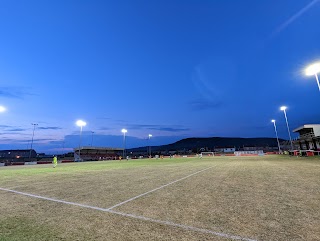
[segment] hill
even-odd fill
[[[159,151],[182,150],[191,150],[203,148],[207,148],[212,150],[216,147],[235,147],[239,149],[243,147],[277,147],[277,138],[237,138],[215,137],[211,137],[209,138],[186,138],[171,144],[158,146],[152,146],[152,151]],[[128,151],[137,152],[146,150],[147,147],[141,147],[137,148],[128,149]],[[279,139],[280,142],[286,141],[283,139]]]

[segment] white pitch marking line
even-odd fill
[[[73,205],[82,207],[87,208],[93,209],[101,211],[105,211],[108,209],[96,207],[88,205],[76,203],[75,202],[71,202],[57,199],[45,197],[37,195],[27,193],[14,190],[3,188],[0,187],[0,191],[1,190],[9,192],[13,192],[14,193],[23,195],[40,199],[42,199],[46,200],[60,203]]]
[[[170,226],[177,227],[187,230],[215,235],[218,236],[235,240],[252,241],[257,241],[257,240],[229,234],[217,232],[211,230],[198,228],[181,224],[174,223],[169,221],[166,221],[158,220],[142,216],[138,216],[133,214],[129,214],[115,211],[109,209],[101,208],[93,206],[76,203],[52,198],[45,197],[28,193],[13,190],[0,187],[0,190],[31,197],[50,201],[55,202],[72,205],[81,207],[91,209],[105,212],[122,216],[141,220]]]
[[[252,241],[256,241],[258,240],[248,238],[244,238],[240,236],[223,233],[217,232],[211,230],[194,227],[181,224],[174,223],[169,221],[166,221],[158,220],[142,216],[138,216],[133,214],[129,214],[121,212],[110,210],[107,211],[114,214],[122,215],[121,216],[129,217],[146,221],[148,221],[165,225],[182,228],[183,229],[194,231],[204,233],[211,234],[222,237],[235,240]]]
[[[134,197],[122,202],[115,205],[107,209],[109,210],[113,209],[124,204],[129,202],[146,195],[150,193],[154,192],[158,190],[173,184],[177,182],[181,181],[197,174],[205,171],[214,167],[208,167],[210,168],[206,168],[202,170],[201,170],[189,175],[174,181],[159,187],[144,193]]]

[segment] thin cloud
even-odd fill
[[[39,138],[37,139],[33,139],[34,144],[35,143],[40,142],[47,142],[54,141],[54,139],[43,138]],[[16,142],[23,143],[28,143],[31,141],[29,140],[20,140]],[[12,140],[14,140],[13,138]]]
[[[22,131],[21,132],[19,131],[14,131],[14,130],[10,132],[6,131],[7,132],[1,132],[0,135],[18,135],[19,137],[24,136],[30,136],[30,134],[27,134]]]
[[[0,96],[11,98],[21,98],[21,96],[20,96],[16,93],[13,91],[4,90],[0,90]]]
[[[0,96],[6,97],[9,98],[24,99],[22,98],[28,95],[33,95],[33,94],[25,90],[27,88],[23,87],[1,87],[0,90]]]
[[[124,120],[114,120],[115,122],[120,123],[122,123],[120,124],[127,122]]]
[[[13,129],[9,129],[6,131],[16,132],[25,131],[28,129],[20,128],[14,128]]]
[[[2,137],[0,141],[0,143],[1,145],[6,144],[10,144],[25,145],[29,145],[31,142],[31,138],[32,137],[21,140],[19,140],[12,138],[6,137]],[[44,138],[40,138],[38,139],[34,139],[33,142],[35,144],[40,145],[45,143],[46,145],[52,141],[54,140],[52,139]],[[2,142],[5,141],[5,143]]]
[[[23,128],[21,128],[17,126],[16,126],[0,125],[0,128],[3,128],[5,132],[6,133],[2,132],[2,134],[13,134],[9,132],[20,132],[28,130],[29,129]]]
[[[11,126],[4,125],[0,125],[0,128],[7,128]]]
[[[210,100],[200,99],[196,99],[198,100],[194,100],[190,102],[189,101],[189,106],[192,110],[197,111],[201,110],[214,109],[220,108],[222,106],[222,102],[219,101],[215,102]]]
[[[150,129],[154,128],[161,127],[161,125],[157,125],[143,124],[132,124],[128,125],[128,128],[131,129]]]
[[[282,24],[271,34],[271,38],[278,34],[284,30],[295,21],[304,14],[313,6],[319,2],[319,0],[314,0],[312,1],[296,13],[292,16],[286,21]]]
[[[103,127],[99,128],[99,130],[111,130],[113,128],[107,127]]]
[[[160,127],[158,128],[150,128],[150,130],[156,130],[170,132],[179,132],[187,131],[191,130],[187,128],[182,128],[166,127]]]
[[[127,127],[125,128],[132,130],[153,130],[171,132],[178,132],[189,131],[190,129],[182,127],[184,126],[171,125],[167,125],[149,124],[130,124],[125,126]],[[106,127],[102,127],[98,129],[101,130],[111,130],[111,128]],[[91,132],[90,133],[91,135]]]
[[[111,117],[97,117],[97,119],[110,120],[111,120]]]
[[[58,127],[39,127],[36,129],[43,130],[59,130],[63,128]]]
[[[132,124],[127,127],[130,129],[138,129],[138,130],[142,129],[155,130],[162,131],[173,132],[177,132],[188,131],[189,129],[179,126],[171,126],[161,125],[143,124]]]
[[[52,140],[51,139],[50,144],[57,145],[64,145],[65,144],[65,140]]]

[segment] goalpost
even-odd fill
[[[214,156],[214,152],[201,152],[199,155],[200,158],[205,157],[213,157]]]

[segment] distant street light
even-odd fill
[[[320,62],[316,62],[318,63],[315,63],[311,65],[306,68],[305,73],[307,76],[311,76],[314,75],[316,79],[318,86],[320,92],[320,85],[318,75],[319,72],[320,74]]]
[[[125,152],[126,146],[126,142],[125,138],[127,131],[126,129],[122,129],[121,131],[123,134],[123,138],[124,136],[123,141],[123,160],[125,157]]]
[[[272,123],[273,121],[276,136],[278,145],[279,155],[281,151],[280,146],[278,135],[276,125],[276,120],[271,120]]]
[[[79,158],[81,162],[81,153],[80,149],[81,145],[82,133],[82,127],[85,126],[86,126],[86,122],[82,121],[83,120],[78,120],[76,123],[76,125],[80,127],[80,135],[79,146],[79,150],[78,154],[79,152]]]
[[[148,135],[149,139],[148,137],[149,151],[149,155],[151,158],[151,150],[150,139],[152,136],[152,134],[150,134]]]
[[[4,106],[0,106],[0,112],[2,112],[6,111],[6,108]]]
[[[91,144],[91,148],[93,145],[93,136],[94,132],[92,131],[91,130],[92,135]]]
[[[63,141],[62,146],[62,152],[64,158],[65,156],[64,150],[65,142],[66,141]]]
[[[289,136],[291,145],[291,149],[293,150],[293,145],[291,136],[289,126],[287,117],[286,112],[287,107],[286,106],[282,106],[281,108],[280,106],[280,110],[282,110],[284,112],[286,123]]]
[[[29,162],[31,158],[31,153],[32,149],[34,136],[35,128],[38,124],[34,123],[31,123],[32,126],[33,124],[33,131],[31,143],[29,155]]]

